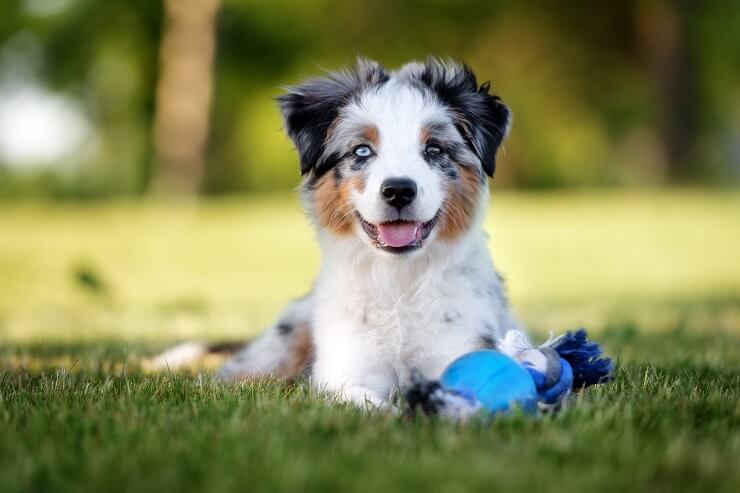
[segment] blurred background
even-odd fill
[[[308,288],[319,261],[311,233],[292,193],[299,180],[297,160],[273,101],[282,86],[352,63],[357,54],[377,59],[390,68],[430,54],[464,59],[514,110],[514,126],[497,166],[492,214],[487,222],[496,259],[510,283],[510,294],[531,325],[544,329],[590,323],[598,327],[645,312],[650,326],[738,330],[740,306],[740,198],[740,3],[715,0],[628,0],[604,3],[575,1],[557,5],[541,0],[378,0],[368,3],[333,0],[3,0],[0,18],[0,338],[13,341],[103,337],[243,336],[268,321],[285,301]]]
[[[495,182],[501,186],[523,188],[658,185],[673,183],[728,185],[740,181],[740,4],[717,1],[657,0],[612,2],[607,6],[579,0],[556,8],[546,1],[413,0],[379,0],[370,4],[332,0],[174,0],[138,2],[121,0],[4,0],[0,34],[0,193],[3,197],[28,195],[71,198],[138,195],[172,187],[199,194],[260,193],[291,189],[297,182],[295,158],[280,129],[280,119],[272,100],[281,85],[351,63],[358,54],[381,60],[388,68],[430,54],[464,59],[476,69],[482,81],[488,80],[514,111],[516,124]]]

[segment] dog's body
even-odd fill
[[[318,229],[323,261],[312,293],[290,305],[275,325],[224,365],[220,373],[225,378],[264,376],[294,377],[308,368],[314,388],[360,404],[386,405],[394,389],[405,387],[413,371],[434,379],[458,356],[481,347],[493,347],[508,329],[519,328],[507,305],[500,277],[492,264],[481,219],[489,201],[486,174],[493,176],[496,151],[509,128],[510,113],[496,96],[488,94],[488,85],[478,86],[474,74],[465,66],[431,60],[425,63],[412,63],[388,74],[377,63],[361,61],[353,71],[337,74],[289,89],[279,100],[288,132],[301,156],[303,202]]]

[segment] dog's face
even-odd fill
[[[353,71],[338,73],[291,88],[279,100],[288,132],[300,154],[304,193],[321,227],[337,236],[356,235],[378,253],[397,255],[420,252],[432,241],[454,241],[472,226],[486,183],[486,175],[492,176],[495,166],[495,153],[508,129],[510,114],[499,98],[488,93],[488,85],[478,86],[474,75],[467,67],[430,60],[424,64],[411,62],[395,72],[387,73],[375,62],[360,61]]]

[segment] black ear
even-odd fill
[[[508,131],[512,114],[498,96],[489,93],[491,83],[487,82],[479,86],[475,74],[466,64],[445,63],[435,59],[428,59],[419,77],[422,83],[432,89],[442,103],[450,107],[457,115],[456,126],[480,160],[485,173],[492,177],[495,169],[496,152]]]
[[[327,132],[337,117],[341,108],[354,96],[369,86],[382,84],[389,79],[381,65],[374,61],[359,59],[354,69],[327,74],[327,77],[308,81],[300,85],[286,88],[287,93],[277,98],[284,120],[287,133],[293,141],[300,156],[301,172],[302,176],[312,171],[318,177],[333,167],[336,157],[326,156],[324,152]]]

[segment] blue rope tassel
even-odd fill
[[[580,329],[575,332],[568,331],[552,343],[551,347],[565,360],[569,363],[573,373],[573,390],[578,390],[593,385],[610,381],[612,377],[613,366],[611,358],[601,357],[602,350],[599,344],[587,339],[587,333],[585,329]]]

